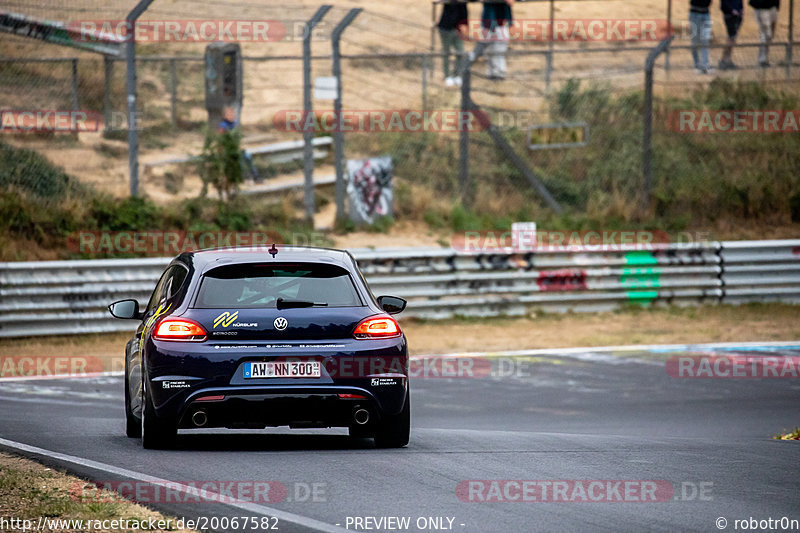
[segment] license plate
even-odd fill
[[[253,362],[244,364],[244,378],[316,378],[321,377],[320,362],[303,362],[291,361],[289,362]]]

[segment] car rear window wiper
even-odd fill
[[[329,305],[326,303],[320,303],[311,301],[303,300],[290,300],[281,298],[277,298],[277,309],[296,308],[319,307],[324,307]]]

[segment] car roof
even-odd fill
[[[219,266],[242,263],[265,262],[283,263],[288,262],[319,262],[338,265],[350,269],[353,263],[351,255],[346,251],[327,248],[275,245],[274,244],[243,247],[228,247],[207,249],[183,253],[177,258],[193,263],[198,270],[203,271]]]

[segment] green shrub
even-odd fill
[[[40,199],[60,198],[70,194],[85,192],[85,187],[68,175],[60,168],[55,166],[37,152],[23,148],[17,148],[0,141],[0,188],[16,187]]]

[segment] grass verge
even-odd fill
[[[101,490],[78,478],[15,455],[0,452],[0,517],[7,519],[30,520],[35,529],[41,517],[49,519],[49,527],[44,527],[43,531],[56,531],[66,533],[81,532],[86,530],[87,521],[100,521],[125,520],[129,526],[135,522],[140,527],[128,528],[124,530],[138,529],[144,531],[191,531],[174,529],[150,529],[150,522],[168,521],[168,517],[142,506],[123,499],[113,493]],[[90,487],[91,501],[84,501],[78,494],[86,487]],[[77,527],[82,520],[84,528]],[[21,530],[12,526],[10,531]],[[0,526],[0,530],[5,531],[4,526]],[[120,531],[113,529],[104,529],[110,531]]]

